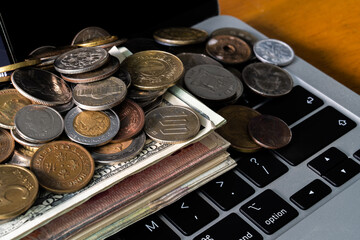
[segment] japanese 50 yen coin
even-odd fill
[[[77,191],[86,186],[93,176],[95,166],[94,161],[89,152],[83,147],[70,141],[53,141],[42,146],[34,154],[30,164],[30,168],[36,176],[41,186],[50,191],[56,193],[68,193]]]

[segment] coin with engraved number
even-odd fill
[[[146,133],[149,137],[155,141],[167,143],[172,144],[184,142],[189,140],[195,136],[199,132],[200,128],[200,122],[199,118],[196,113],[191,109],[187,107],[174,105],[175,106],[165,106],[156,108],[147,113],[145,117],[145,125],[144,129]]]
[[[25,97],[37,103],[44,105],[51,106],[68,103],[72,99],[72,95],[71,90],[64,80],[56,75],[48,71],[34,68],[29,68],[25,69],[21,69],[15,70],[11,76],[11,80],[15,88]]]
[[[9,158],[13,153],[15,147],[15,143],[14,140],[11,135],[7,130],[3,129],[0,128],[0,163],[4,161],[9,159]]]
[[[219,35],[230,35],[241,38],[243,40],[250,44],[252,47],[258,40],[259,39],[247,31],[243,29],[228,27],[223,27],[225,28],[220,28],[215,30],[211,33],[211,37]]]
[[[104,29],[100,27],[95,26],[91,26],[83,29],[78,32],[73,39],[71,45],[75,45],[90,41],[94,39],[99,38],[111,36],[109,32]]]
[[[62,78],[66,81],[74,83],[87,83],[101,80],[111,76],[112,75],[118,70],[120,66],[120,62],[119,61],[116,57],[110,56],[109,61],[106,63],[101,67],[91,71],[83,73],[75,74],[61,74]]]
[[[30,142],[38,143],[42,143],[50,141],[56,138],[61,135],[64,129],[64,121],[61,115],[57,111],[50,107],[42,105],[28,105],[19,110],[16,114],[14,121],[17,133],[26,140]]]
[[[144,90],[158,90],[170,87],[172,86],[183,76],[184,70],[183,64],[179,58],[172,54],[167,52],[155,50],[149,50],[138,52],[128,57],[123,61],[121,65],[128,71],[131,77],[132,81],[132,86]]]
[[[0,127],[8,129],[12,129],[15,128],[14,121],[14,119],[16,112],[25,106],[31,104],[31,101],[23,96],[15,89],[2,89],[4,90],[0,90]]]
[[[39,184],[37,179],[35,175],[29,170],[23,167],[9,164],[4,165],[0,165],[0,197],[1,201],[0,208],[0,220],[4,220],[13,218],[23,213],[32,206],[38,195],[39,188]]]
[[[250,59],[252,52],[250,47],[248,43],[241,39],[230,35],[217,35],[209,39],[206,45],[206,52],[211,56],[217,60],[223,63],[228,64],[237,64],[245,62]]]
[[[91,149],[91,154],[94,159],[94,161],[99,163],[106,164],[116,164],[122,162],[128,161],[135,157],[140,153],[144,146],[146,141],[146,134],[142,131],[131,139],[116,143],[109,143],[103,146],[98,147]]]
[[[257,41],[253,47],[253,50],[256,56],[260,61],[280,66],[285,66],[291,63],[293,60],[295,56],[293,49],[287,44],[286,43],[276,39],[264,39],[264,40]]]
[[[272,149],[277,149],[286,146],[290,142],[292,137],[292,133],[290,129],[286,123],[282,120],[274,116],[268,115],[260,115],[253,118],[249,121],[248,127],[249,133],[252,138],[256,143],[265,148]]]
[[[112,143],[121,142],[131,138],[139,133],[143,129],[145,122],[145,114],[142,108],[135,102],[129,99],[125,99],[122,103],[114,108],[113,109],[119,117],[121,124],[120,129],[116,135],[111,141]]]
[[[107,62],[109,58],[109,54],[105,49],[98,47],[88,47],[84,48],[78,48],[64,53],[57,57],[54,62],[54,67],[59,73],[66,74],[77,74],[86,72],[91,71],[98,68],[102,66]]]
[[[171,46],[176,46],[187,45],[191,44],[200,43],[206,40],[208,36],[208,34],[206,31],[194,28],[184,27],[167,27],[169,28],[164,28],[156,30],[153,35],[154,38],[158,43]]]
[[[73,141],[81,144],[87,146],[92,147],[104,145],[112,140],[118,132],[120,128],[120,121],[117,115],[114,111],[110,109],[102,111],[86,111],[82,110],[78,107],[75,107],[66,114],[65,119],[65,131],[68,137]]]
[[[288,93],[292,90],[293,86],[293,81],[291,76],[286,71],[279,67],[271,64],[258,62],[250,64],[245,67],[242,72],[242,77],[245,84],[254,92],[263,96],[268,97],[275,97],[282,96]]]
[[[30,169],[36,176],[40,185],[49,191],[61,194],[74,192],[79,190],[87,185],[91,179],[94,173],[95,165],[93,158],[87,150],[79,144],[68,141],[55,141],[48,143],[38,149],[34,154],[30,164]]]
[[[247,153],[254,152],[262,148],[254,141],[252,139],[248,132],[248,125],[250,120],[257,116],[261,114],[254,109],[239,105],[229,105],[220,109],[217,113],[226,119],[226,124],[216,130],[220,135],[230,142],[232,147],[237,150],[243,152]]]
[[[239,81],[236,76],[229,71],[222,67],[214,65],[205,64],[196,66],[190,69],[185,73],[184,80],[185,85],[188,90],[193,94],[202,100],[209,101],[223,101],[228,100],[232,98],[236,95],[239,85]]]
[[[126,95],[127,91],[127,87],[124,82],[120,79],[116,77],[111,76],[103,80],[89,83],[84,83],[78,84],[74,87],[73,92],[73,99],[76,105],[83,109],[93,111],[99,111],[109,109],[121,103],[124,99]]]

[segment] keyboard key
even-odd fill
[[[353,155],[355,159],[360,160],[360,149],[356,151]]]
[[[109,240],[119,240],[146,239],[169,240],[176,240],[181,238],[173,232],[159,217],[154,214],[148,217],[133,224],[123,230],[112,236],[107,238]]]
[[[309,208],[318,202],[326,196],[331,193],[331,188],[321,181],[321,180],[317,179],[310,183],[290,197],[290,200],[295,203],[298,207],[304,210],[308,209]]]
[[[227,211],[254,193],[256,191],[248,184],[232,171],[231,171],[224,174],[212,181],[207,184],[201,188],[201,191],[223,210]]]
[[[236,168],[246,177],[251,181],[258,187],[263,187],[267,185],[288,171],[288,168],[280,161],[273,156],[270,152],[266,150],[262,150],[254,153],[244,155],[244,157],[240,159],[237,163],[238,164]]]
[[[207,224],[215,219],[219,216],[218,212],[212,207],[203,199],[195,192],[187,195],[171,205],[163,209],[163,213],[166,218],[185,235],[189,236]]]
[[[360,166],[352,160],[348,158],[337,165],[326,173],[323,175],[324,179],[331,183],[333,185],[337,187],[341,186],[343,184],[349,180],[357,174],[360,170]]]
[[[299,215],[295,209],[279,196],[270,189],[264,191],[260,194],[241,207],[240,211],[253,222],[262,230],[267,234],[271,234],[275,232],[284,226]]]
[[[292,165],[297,165],[331,143],[345,134],[355,127],[356,123],[332,107],[328,106],[292,128],[293,137],[290,143],[284,147],[275,151],[281,157]]]
[[[295,86],[290,93],[284,96],[277,98],[275,98],[261,106],[256,110],[263,114],[269,114],[278,117],[290,125],[313,111],[323,105],[323,101],[314,95],[303,88],[299,86]]]
[[[325,174],[327,172],[345,159],[347,159],[347,155],[338,149],[334,147],[332,147],[327,150],[314,159],[309,162],[308,165],[311,169],[321,176]]]
[[[253,240],[261,240],[264,238],[248,224],[242,219],[237,215],[235,213],[231,213],[231,214],[224,218],[196,237],[195,236],[194,240],[212,240],[210,239],[217,240],[221,239],[228,240],[250,239]]]

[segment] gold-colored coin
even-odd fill
[[[184,67],[182,62],[179,58],[172,54],[167,52],[156,50],[147,50],[145,51],[138,52],[128,57],[123,61],[122,65],[129,73],[131,77],[132,81],[132,85],[137,88],[143,90],[159,90],[167,88],[175,85],[178,80],[183,76],[184,72]]]
[[[39,59],[29,59],[31,60],[27,60],[20,62],[8,65],[0,67],[0,72],[6,72],[15,70],[21,68],[25,67],[34,66],[40,63],[42,61]]]
[[[113,42],[119,39],[118,38],[117,36],[110,35],[112,36],[106,36],[100,37],[93,39],[80,43],[76,44],[77,46],[82,47],[93,47],[102,45]]]
[[[208,36],[208,34],[206,31],[198,29],[186,27],[168,27],[170,28],[166,28],[158,29],[158,30],[154,32],[153,36],[156,41],[161,44],[173,46],[189,45],[190,44],[200,43],[206,40]]]
[[[8,159],[12,154],[14,150],[15,146],[15,142],[11,135],[7,130],[3,129],[0,128],[0,163]]]
[[[83,111],[77,115],[74,119],[73,126],[76,132],[84,136],[89,137],[96,137],[102,135],[107,132],[110,127],[110,117],[103,112],[99,111]]]
[[[93,176],[95,166],[94,161],[90,154],[85,148],[78,144],[70,141],[53,141],[42,146],[36,151],[30,163],[30,168],[34,173],[38,179],[40,185],[51,192],[58,193],[68,193],[77,191],[86,186]]]
[[[15,89],[3,89],[5,90],[0,90],[0,127],[8,129],[15,129],[14,118],[16,114],[16,112],[25,106],[33,103],[28,99],[23,96]]]
[[[34,174],[26,168],[9,164],[4,165],[0,165],[0,220],[3,220],[13,218],[21,214],[31,207],[37,197],[39,188],[38,180]]]
[[[260,113],[253,109],[244,106],[238,105],[229,105],[224,107],[218,111],[218,114],[225,118],[227,122],[224,126],[221,127],[216,130],[220,135],[230,142],[233,148],[239,151],[248,153],[257,151],[262,147],[254,142],[248,132],[248,126],[250,119],[256,116],[260,115]]]

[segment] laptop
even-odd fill
[[[261,113],[277,116],[284,120],[292,130],[293,138],[290,144],[283,149],[273,150],[264,150],[245,154],[230,148],[231,157],[237,161],[237,167],[170,205],[115,234],[107,239],[199,239],[203,240],[234,239],[359,239],[360,233],[360,209],[358,205],[360,197],[360,152],[360,114],[359,95],[296,56],[292,63],[282,68],[290,74],[294,81],[294,87],[288,95],[274,99],[269,99],[257,96],[245,91],[239,103],[255,109]],[[42,45],[49,44],[65,46],[78,30],[90,26],[99,26],[121,37],[133,38],[138,37],[151,37],[154,30],[165,26],[190,26],[204,30],[210,33],[219,28],[235,28],[245,30],[260,40],[268,38],[260,32],[235,17],[220,15],[217,1],[182,1],[175,3],[155,3],[143,4],[120,3],[110,8],[103,3],[90,11],[83,11],[81,6],[64,6],[48,11],[40,9],[17,15],[10,11],[1,13],[12,47],[6,46],[10,41],[2,40],[9,55],[12,51],[17,62],[23,60],[29,52]],[[138,9],[147,9],[139,14]]]

